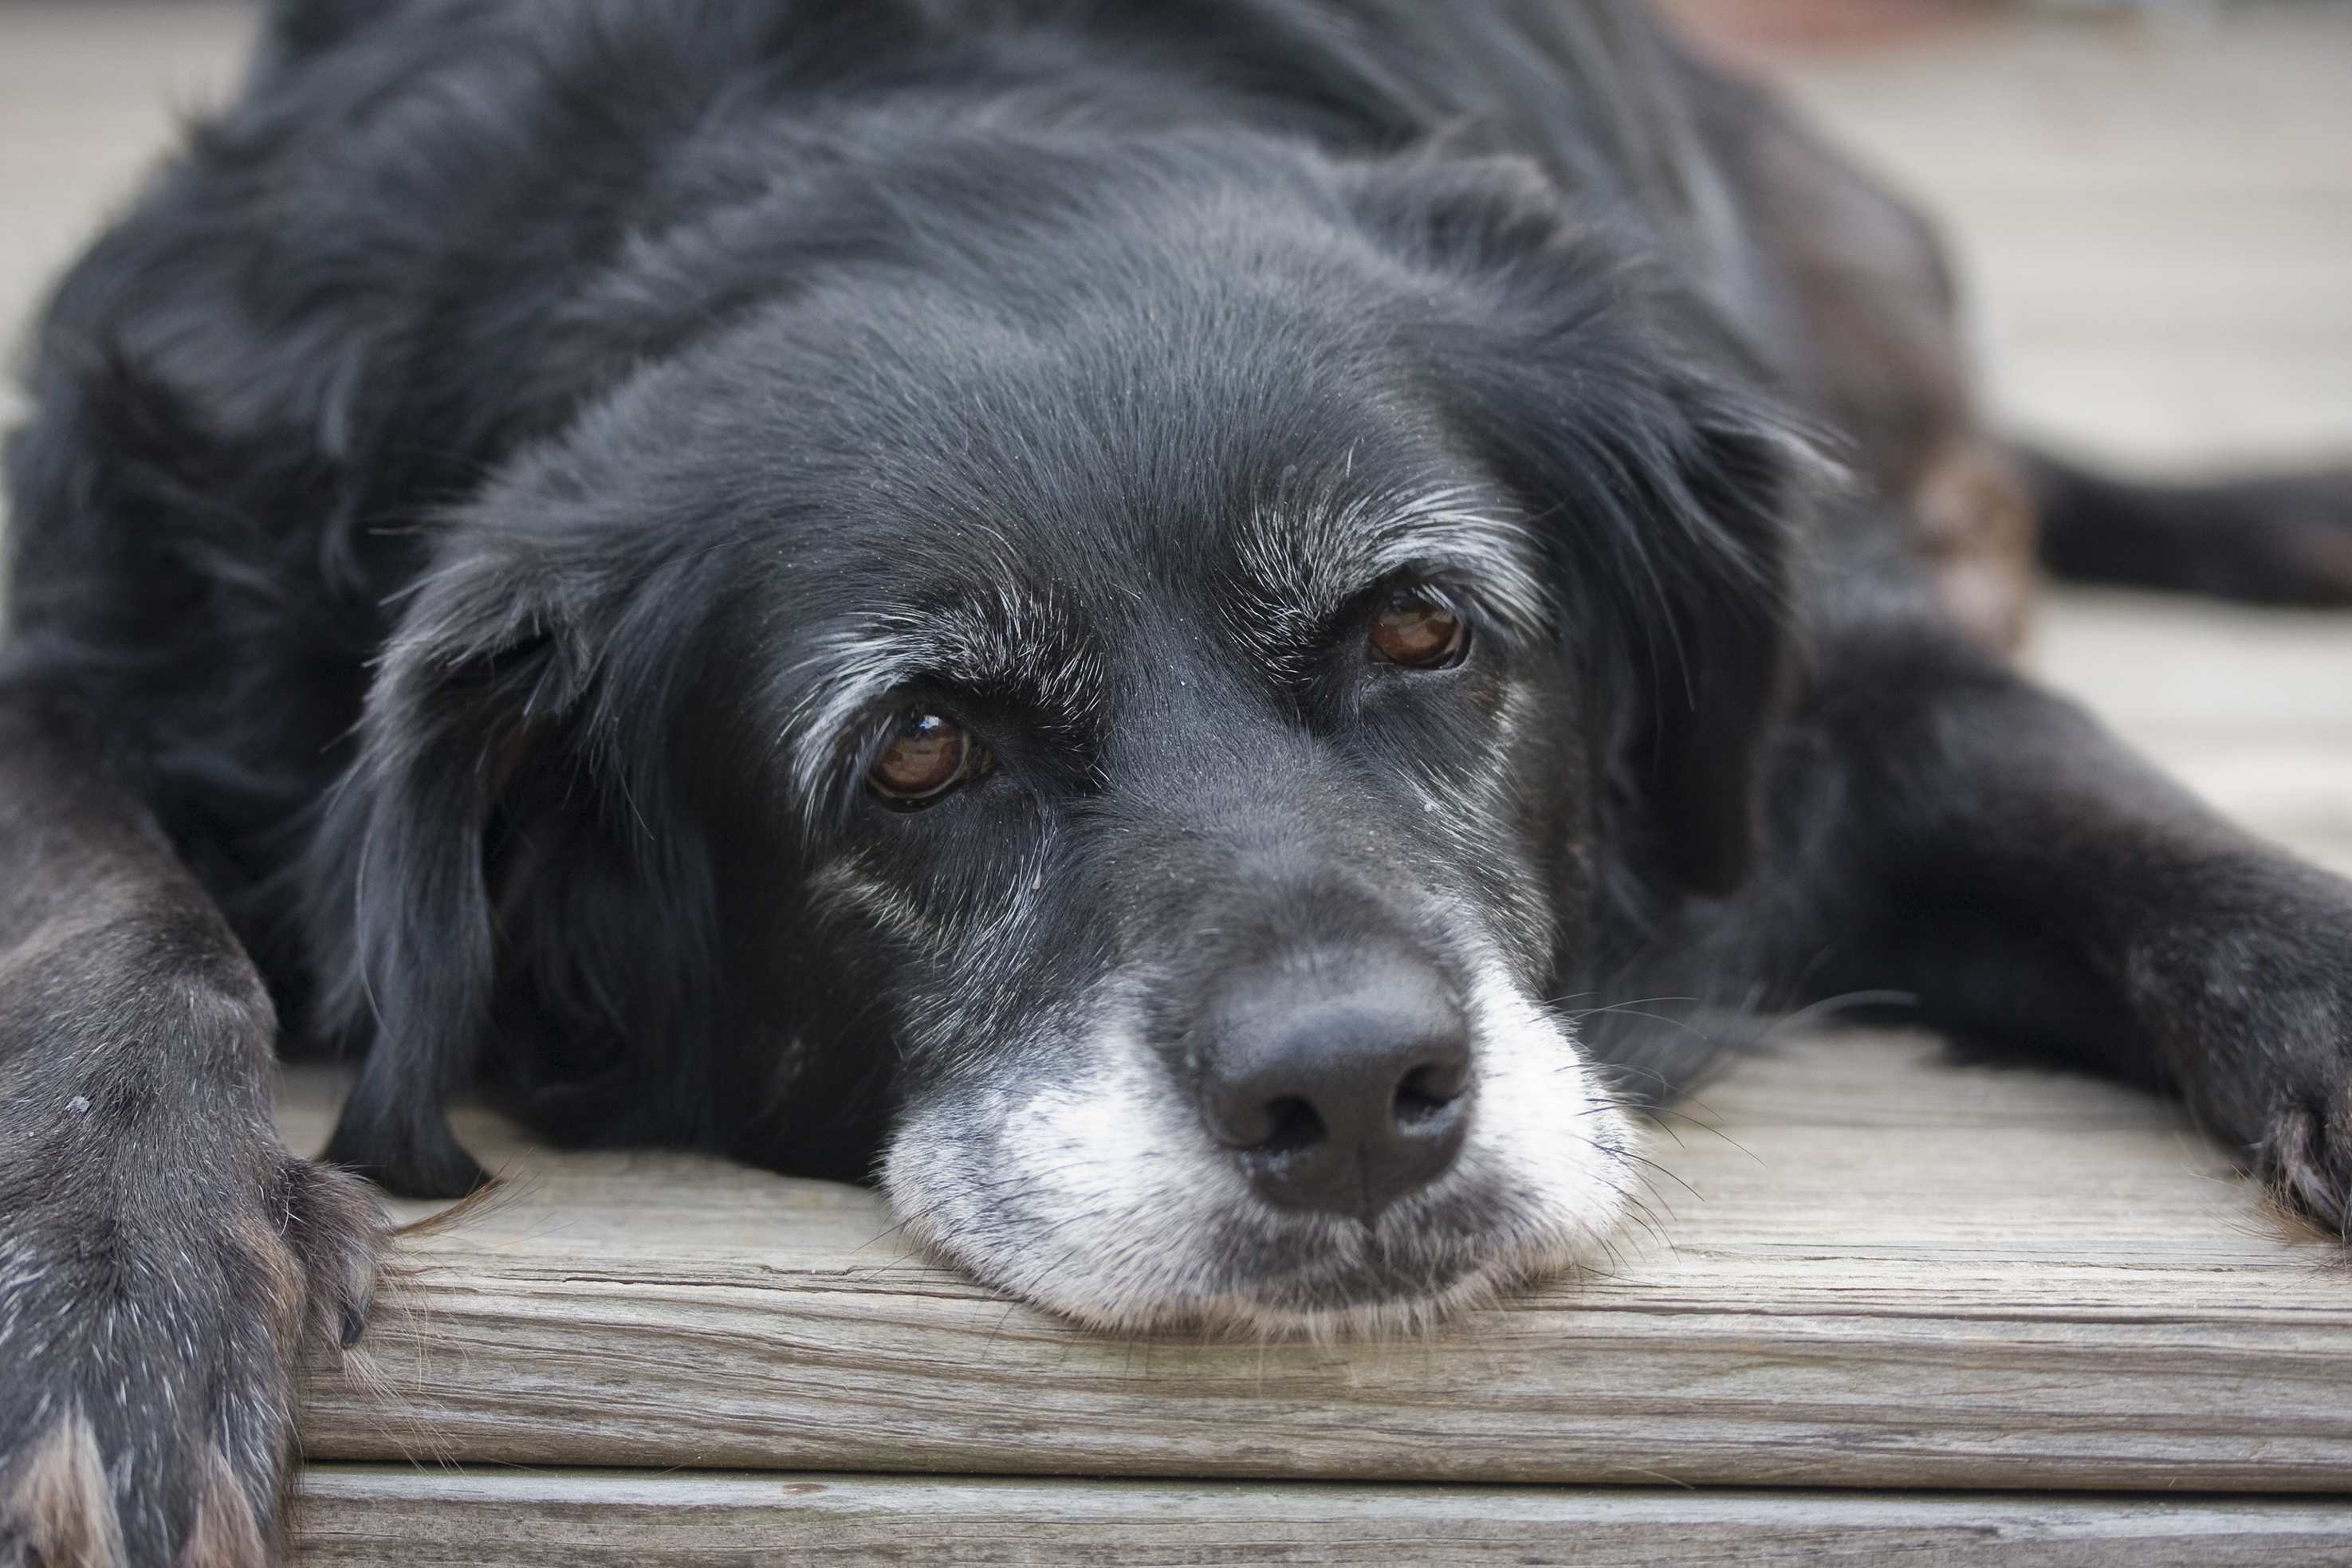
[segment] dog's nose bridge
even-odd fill
[[[1105,767],[1112,812],[1129,853],[1170,868],[1183,881],[1196,882],[1211,870],[1226,887],[1321,876],[1338,866],[1376,878],[1415,858],[1412,812],[1396,791],[1297,723],[1194,699],[1110,751]]]
[[[1244,962],[1317,949],[1334,953],[1366,944],[1415,951],[1426,946],[1433,906],[1427,894],[1442,881],[1428,862],[1427,831],[1415,803],[1366,771],[1362,763],[1292,720],[1201,682],[1156,706],[1147,725],[1112,751],[1087,857],[1103,875],[1098,908],[1125,956],[1167,977],[1170,1006],[1190,1008],[1207,977]]]

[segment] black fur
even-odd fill
[[[1937,454],[1979,440],[1897,332],[1836,344],[1807,312],[1822,267],[1775,229],[1797,179],[1878,202],[1747,91],[1708,78],[1616,1],[1183,0],[312,3],[277,15],[249,90],[64,281],[36,348],[34,420],[14,441],[10,638],[0,662],[0,1291],[41,1337],[0,1333],[0,1561],[38,1561],[57,1529],[21,1483],[85,1425],[109,1459],[129,1560],[156,1563],[220,1517],[224,1465],[265,1534],[288,1458],[289,1358],[361,1321],[372,1216],[331,1170],[287,1158],[266,1126],[267,985],[290,1048],[363,1063],[328,1158],[404,1193],[457,1195],[481,1179],[444,1112],[468,1083],[562,1142],[682,1144],[846,1179],[919,1143],[891,1189],[950,1257],[1088,1322],[1301,1321],[1434,1310],[1565,1255],[1479,1160],[1542,1159],[1431,1061],[1493,1067],[1609,1000],[1673,995],[1702,1020],[1895,988],[1934,1023],[2176,1088],[2296,1206],[2340,1228],[2352,1147],[2345,1056],[2352,892],[2220,824],[1946,620],[1914,521]],[[1274,1139],[1185,1145],[1210,1185],[1175,1279],[999,1267],[1055,1228],[1056,1195],[1024,1186],[1017,1118],[1131,1047],[1147,1113],[1234,1095],[1244,1017],[1282,1106],[1387,1051],[1428,1126],[1404,1199]],[[1591,1012],[1582,1048],[1642,1092],[1686,1082],[1744,1034]],[[986,757],[929,810],[900,810],[865,783],[902,715],[950,714]],[[1402,592],[1466,627],[1459,660],[1421,671],[1368,654],[1367,627]],[[1932,256],[1898,223],[1896,317],[1947,332]],[[1867,431],[1840,412],[1872,375],[1923,389]],[[228,1257],[152,1313],[159,1258]],[[1362,1019],[1369,964],[1427,1040]]]
[[[2352,604],[2352,472],[2335,470],[2159,488],[2126,483],[2038,454],[2026,461],[2042,521],[2041,549],[2045,565],[2060,576],[2279,605],[2330,607]]]

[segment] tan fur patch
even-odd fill
[[[53,1427],[20,1470],[7,1505],[7,1521],[22,1536],[43,1568],[119,1568],[124,1558],[121,1527],[94,1432],[78,1407]]]
[[[371,1186],[350,1174],[306,1161],[287,1160],[282,1176],[288,1194],[287,1240],[292,1245],[305,1272],[305,1349],[331,1352],[341,1344],[358,1321],[346,1313],[363,1313],[378,1272],[377,1249],[391,1227]]]
[[[224,1217],[228,1230],[225,1239],[244,1262],[247,1280],[258,1295],[256,1304],[262,1310],[273,1338],[282,1343],[293,1337],[301,1320],[307,1282],[299,1262],[268,1218],[257,1212],[239,1207]]]
[[[2021,643],[2039,582],[2034,563],[2035,517],[2022,483],[2007,458],[1989,444],[1975,441],[1943,451],[1925,472],[1912,498],[1913,542],[1928,562],[1937,605],[1947,619],[1985,648],[2005,658],[2014,655]]]
[[[268,1557],[261,1531],[250,1505],[218,1449],[209,1451],[189,1535],[177,1558],[176,1568],[264,1568]]]

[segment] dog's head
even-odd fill
[[[1410,1321],[1577,1257],[1608,1231],[1627,1198],[1629,1130],[1552,1002],[1600,954],[1617,883],[1722,892],[1745,873],[1754,760],[1781,664],[1785,435],[1728,375],[1735,357],[1686,293],[1514,164],[1440,161],[1352,169],[1260,142],[1163,139],[1134,149],[975,148],[892,170],[887,197],[834,202],[826,252],[721,329],[626,372],[455,517],[377,680],[359,766],[331,806],[314,873],[324,954],[373,1051],[336,1151],[414,1189],[460,1186],[472,1172],[441,1122],[441,1096],[480,1063],[543,1122],[579,1137],[687,1137],[820,1172],[876,1170],[912,1230],[988,1281],[1092,1324],[1340,1328]],[[805,200],[636,258],[632,309],[689,261],[707,286],[812,225]],[[608,361],[623,306],[581,306]]]

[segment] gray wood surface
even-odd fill
[[[1951,245],[1992,412],[2003,426],[2144,472],[2189,473],[2342,458],[2352,452],[2352,5],[2225,0],[2210,31],[2153,29],[2130,17],[2030,16],[2019,5],[1947,5],[1953,22],[1896,45],[1804,52],[1775,60],[1773,72],[1838,140],[1919,200]],[[1691,0],[1694,5],[1771,6],[1784,0]]]
[[[813,1474],[766,1476],[615,1472],[453,1475],[333,1465],[310,1471],[294,1518],[302,1568],[646,1568],[889,1563],[1247,1564],[1571,1563],[1649,1568],[1711,1563],[1900,1563],[1947,1568],[2113,1565],[2117,1568],[2306,1564],[2340,1561],[2352,1536],[2352,1503],[2341,1501],[1952,1494],[1894,1497],[1801,1491],[1694,1493],[1664,1489],[1539,1489],[1050,1482]]]
[[[401,1249],[406,1282],[371,1332],[362,1385],[323,1376],[310,1386],[310,1449],[318,1458],[1294,1479],[2285,1490],[2352,1489],[2352,1286],[2334,1245],[2294,1239],[2172,1108],[2115,1086],[2037,1072],[1948,1065],[1924,1036],[1800,1037],[1729,1074],[1655,1138],[1651,1213],[1603,1270],[1517,1296],[1418,1341],[1340,1346],[1105,1339],[1031,1312],[908,1251],[875,1195],[671,1154],[559,1154],[530,1147],[477,1112],[460,1131],[508,1180],[499,1204]],[[294,1075],[286,1121],[298,1144],[320,1136],[330,1084]]]

